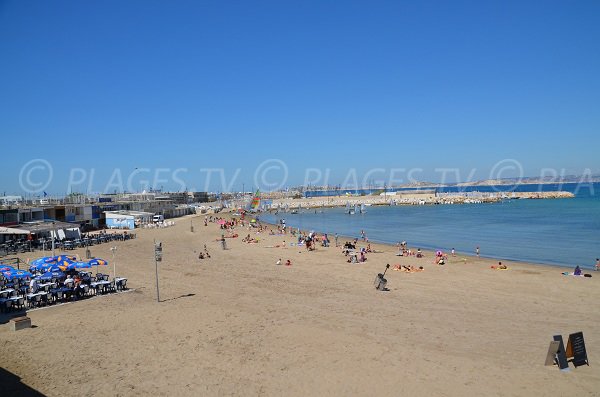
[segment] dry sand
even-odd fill
[[[195,396],[230,395],[307,396],[312,395],[405,396],[599,396],[600,374],[596,366],[600,356],[600,272],[592,278],[565,277],[559,274],[566,269],[506,262],[509,271],[490,270],[491,260],[457,257],[444,266],[433,265],[431,253],[422,259],[395,257],[396,247],[372,245],[385,253],[370,254],[365,264],[348,264],[338,248],[322,248],[310,253],[296,247],[266,248],[281,243],[284,237],[261,234],[259,244],[244,244],[240,238],[226,240],[230,249],[223,251],[216,240],[221,232],[216,224],[202,225],[203,216],[194,218],[195,234],[190,231],[190,220],[182,217],[173,228],[137,231],[138,239],[118,243],[117,274],[127,276],[133,291],[27,312],[36,328],[11,332],[4,316],[0,326],[0,367],[17,376],[27,386],[47,396],[130,396],[134,395]],[[591,364],[564,373],[543,364],[552,335],[583,331]],[[372,286],[376,274],[384,269],[386,263],[424,265],[425,272],[411,274],[387,271],[389,292],[378,292]],[[153,242],[155,238],[163,241],[164,261],[160,265],[161,303],[157,303],[154,279]],[[92,255],[110,259],[109,244],[92,247]],[[208,246],[212,259],[196,259],[204,243]],[[274,265],[278,258],[291,259],[291,267]],[[7,396],[20,395],[9,388]],[[239,229],[241,237],[249,232]]]

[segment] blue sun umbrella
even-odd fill
[[[29,267],[30,271],[42,271],[50,264],[54,262],[54,257],[44,257],[33,260],[29,263]]]
[[[57,279],[61,279],[65,278],[65,273],[59,270],[60,271],[50,271],[43,274],[39,279],[42,280],[50,280],[54,278]]]
[[[88,262],[80,261],[76,261],[78,262],[73,262],[70,266],[74,267],[72,268],[75,269],[87,269],[92,267],[92,265]]]
[[[53,260],[57,262],[61,262],[65,261],[72,262],[77,260],[76,256],[64,254],[63,254],[53,257]]]
[[[90,264],[90,268],[92,266],[100,266],[100,265],[104,266],[108,265],[108,262],[106,260],[98,258],[94,258],[87,262]],[[98,270],[97,268],[96,273]]]
[[[33,275],[29,272],[24,270],[13,270],[11,271],[3,272],[4,276],[9,280],[18,279],[28,278],[32,276]]]
[[[107,265],[108,265],[108,262],[106,260],[98,258],[94,258],[87,262],[92,266]]]
[[[0,272],[7,272],[17,270],[14,267],[7,265],[2,264],[0,267]]]
[[[54,261],[54,257],[43,257],[35,259],[34,260],[30,262],[30,266],[36,266],[40,264],[44,264],[46,263],[53,262]]]
[[[57,263],[51,263],[53,264],[49,264],[46,268],[43,269],[44,272],[63,271],[63,267],[58,265]]]

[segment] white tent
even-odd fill
[[[0,227],[0,234],[9,234],[7,235],[15,234],[19,234],[21,235],[26,234],[30,234],[30,232],[26,230],[21,229],[4,227]]]

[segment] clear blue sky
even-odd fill
[[[147,180],[158,179],[158,186],[173,190],[206,188],[206,168],[223,168],[224,182],[235,190],[254,187],[256,168],[267,159],[281,159],[289,170],[286,185],[303,184],[308,168],[330,170],[328,184],[344,183],[353,167],[360,181],[369,169],[384,168],[367,179],[388,180],[392,169],[419,169],[412,174],[415,179],[439,181],[441,168],[457,168],[463,181],[474,170],[474,179],[487,178],[501,159],[516,159],[527,175],[537,175],[546,167],[569,173],[600,172],[598,153],[600,146],[600,1],[393,1],[386,2],[292,1],[0,1],[0,130],[2,138],[0,193],[23,194],[23,181],[43,180],[45,169],[21,170],[30,160],[45,159],[52,167],[53,177],[46,187],[40,181],[28,190],[64,194],[70,181],[85,180],[72,191],[103,191],[110,182],[120,183],[114,169],[137,190]],[[225,190],[218,174],[213,174],[209,190]],[[273,184],[281,177],[271,168],[264,179]],[[407,179],[407,174],[396,170],[395,179]],[[510,170],[500,176],[512,176]]]

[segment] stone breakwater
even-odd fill
[[[319,197],[295,199],[274,199],[272,205],[271,209],[286,209],[290,210],[306,208],[338,207],[348,205],[352,206],[359,205],[405,205],[468,204],[491,203],[498,202],[503,200],[522,199],[556,199],[571,198],[575,197],[573,193],[562,191],[553,191],[551,192],[471,192],[449,193],[438,193],[436,194],[432,192],[403,194],[399,193],[376,196],[371,195],[365,196],[349,196]]]

